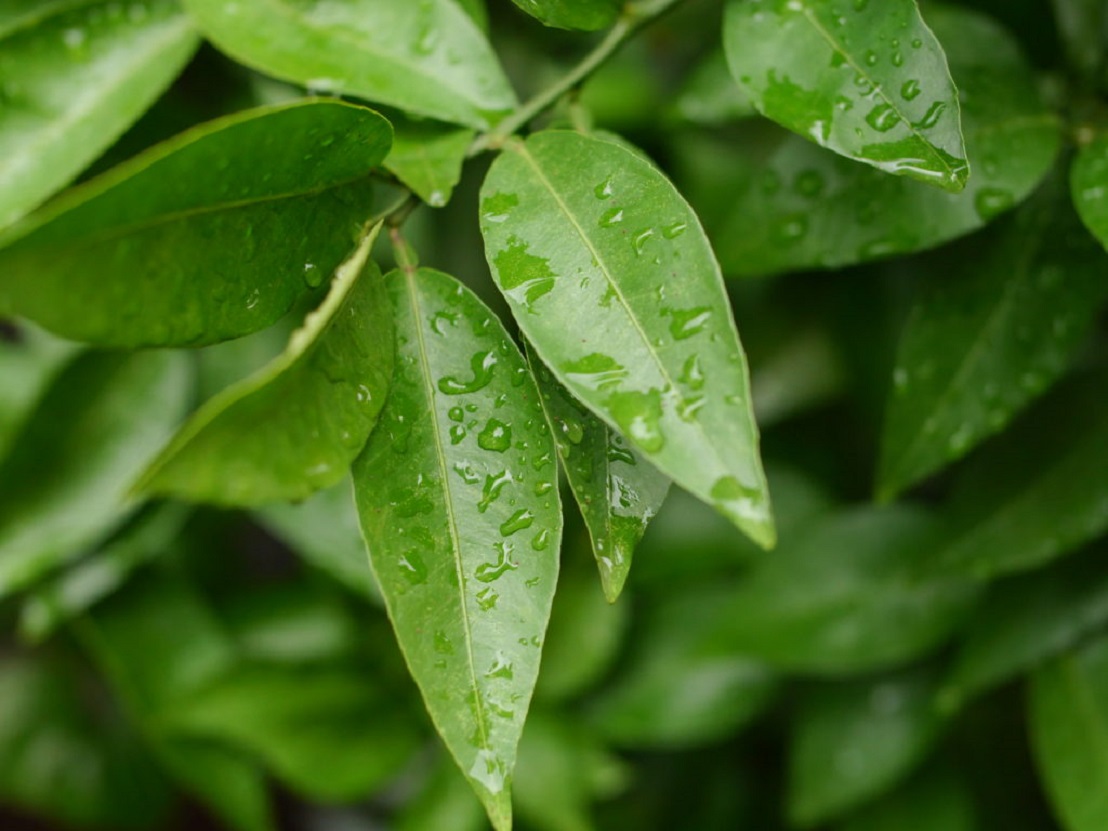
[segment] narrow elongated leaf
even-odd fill
[[[21,589],[107,535],[135,505],[126,495],[130,484],[166,441],[188,405],[189,365],[183,354],[148,352],[131,354],[87,353],[74,360],[57,378],[16,441],[13,451],[0,465],[0,597]]]
[[[1030,724],[1037,765],[1056,814],[1067,831],[1097,831],[1108,825],[1108,638],[1101,637],[1081,650],[1061,658],[1038,670],[1032,677],[1029,702]]]
[[[200,345],[235,337],[266,327],[283,315],[306,289],[319,286],[349,252],[353,236],[369,214],[370,189],[362,179],[387,155],[391,139],[390,125],[374,111],[333,101],[308,101],[240,113],[200,126],[146,152],[77,189],[0,234],[0,311],[25,316],[68,338],[115,346]]]
[[[1075,352],[1084,342],[1108,292],[1097,245],[1082,230],[1060,187],[1047,186],[986,242],[976,239],[955,252],[953,265],[928,275],[903,329],[886,416],[878,481],[878,492],[888,498],[963,455],[990,434],[995,433],[1066,370]]]
[[[645,532],[648,522],[659,510],[669,489],[670,481],[621,435],[614,431],[571,396],[543,364],[529,355],[529,362],[539,387],[544,411],[555,438],[570,487],[588,528],[605,595],[610,603],[616,602],[629,573],[633,551]]]
[[[720,641],[726,648],[780,667],[822,673],[856,672],[887,667],[922,655],[942,642],[963,619],[977,593],[970,582],[956,578],[919,579],[920,566],[932,556],[939,528],[932,516],[916,507],[899,505],[888,508],[860,508],[842,511],[816,523],[800,538],[757,565],[730,596],[730,603],[720,615]]]
[[[339,483],[364,444],[384,404],[392,372],[395,346],[391,310],[377,266],[368,259],[379,226],[368,232],[354,253],[339,269],[326,300],[292,336],[284,353],[260,372],[208,401],[186,424],[145,474],[137,489],[147,493],[234,505],[256,505],[271,501],[303,499],[315,491]]]
[[[340,4],[316,0],[252,0],[248,3],[231,4],[218,0],[184,0],[184,4],[202,30],[217,46],[241,62],[283,79],[291,80],[318,91],[349,94],[396,107],[412,113],[480,128],[487,127],[491,118],[515,105],[515,97],[483,32],[455,0],[349,0]]]
[[[764,546],[772,546],[775,536],[750,399],[748,371],[717,264],[696,215],[660,171],[643,158],[614,143],[566,131],[548,131],[511,145],[494,163],[482,188],[481,228],[492,273],[536,353],[572,394],[622,434],[662,472],[727,515],[738,527]]]
[[[423,120],[393,119],[395,134],[392,149],[384,165],[425,202],[433,207],[441,207],[448,203],[461,175],[461,170],[474,134],[473,130],[442,123]]]
[[[74,178],[151,105],[187,62],[200,41],[175,0],[138,0],[127,5],[104,0],[77,4],[36,0],[17,0],[0,20],[0,78],[4,78],[0,115],[0,228],[10,224]]]
[[[749,121],[736,139],[688,141],[676,157],[687,171],[690,197],[702,212],[727,274],[760,274],[816,267],[835,267],[928,248],[976,229],[1024,199],[1048,172],[1060,146],[1060,120],[1043,101],[1032,72],[1013,37],[989,17],[964,8],[928,7],[928,22],[944,44],[954,78],[961,89],[963,130],[969,158],[978,160],[963,192],[954,194],[855,164],[795,135]]]
[[[967,700],[1007,681],[1077,643],[1083,638],[1103,627],[1108,618],[1108,578],[1103,567],[1104,549],[1096,549],[1074,562],[1067,561],[1049,570],[1041,570],[994,584],[969,623],[943,688],[941,700],[946,708],[953,709]]]
[[[904,175],[956,193],[964,188],[969,172],[962,135],[958,96],[941,45],[921,18],[915,0],[887,0],[834,4],[825,0],[730,0],[725,17],[724,42],[732,75],[760,112],[793,131],[840,154],[890,173]]]
[[[789,767],[789,814],[794,825],[801,827],[819,826],[883,792],[907,774],[921,759],[938,736],[941,720],[934,702],[936,673],[921,668],[879,677],[815,686],[804,691],[793,719]]]
[[[513,0],[516,6],[545,24],[554,27],[589,31],[604,28],[612,24],[619,14],[620,4],[619,0]]]
[[[1102,246],[1108,248],[1108,135],[1100,137],[1081,149],[1071,168],[1070,175],[1070,184],[1073,202],[1084,224],[1100,242]]]
[[[982,450],[957,482],[950,501],[950,529],[943,544],[935,549],[927,564],[928,573],[954,574],[981,580],[1040,566],[1101,535],[1108,526],[1108,399],[1104,394],[1106,379],[1103,374],[1078,378],[1065,384],[1031,410],[995,441]]]
[[[394,272],[385,279],[397,316],[398,370],[380,423],[354,467],[355,494],[371,561],[402,649],[436,727],[500,831],[511,826],[510,785],[517,745],[534,685],[557,576],[561,526],[554,445],[524,360],[497,320],[466,288],[441,272],[423,269]]]

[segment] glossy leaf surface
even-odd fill
[[[367,259],[377,232],[373,229],[338,270],[327,298],[292,336],[284,353],[260,372],[211,399],[186,423],[144,477],[138,488],[147,493],[232,505],[256,505],[271,501],[304,499],[315,491],[338,483],[366,442],[384,403],[392,373],[395,350],[391,308],[377,266]]]
[[[789,766],[789,814],[795,827],[819,826],[887,790],[919,762],[937,737],[941,721],[934,703],[935,675],[927,670],[910,670],[884,676],[816,686],[804,691],[794,717]]]
[[[620,10],[620,0],[513,0],[516,6],[545,24],[554,27],[589,31],[604,28],[615,22]]]
[[[944,44],[952,72],[962,92],[962,117],[967,151],[975,167],[963,193],[953,194],[849,162],[799,137],[754,123],[744,126],[739,141],[688,144],[683,153],[690,171],[689,194],[704,217],[727,274],[760,274],[816,267],[834,267],[925,249],[972,231],[1024,199],[1050,169],[1060,145],[1060,122],[1042,100],[1034,78],[1013,37],[992,20],[967,9],[928,6],[927,19]]]
[[[1032,678],[1029,701],[1030,725],[1037,763],[1046,789],[1058,817],[1067,831],[1092,831],[1103,828],[1108,821],[1108,726],[1108,638],[1101,637],[1078,651],[1063,657],[1038,670]]]
[[[570,393],[624,435],[663,473],[717,508],[762,546],[772,546],[775,535],[750,400],[748,371],[717,264],[696,215],[659,170],[643,158],[614,143],[565,131],[548,131],[509,145],[491,168],[482,188],[481,228],[492,273],[535,352]],[[567,326],[581,336],[566,338]]]
[[[116,139],[166,89],[194,52],[199,41],[190,23],[174,0],[138,0],[127,5],[109,2],[50,3],[14,2],[12,10],[0,20],[0,78],[5,79],[0,121],[0,228],[9,225],[70,181]]]
[[[670,481],[621,435],[613,430],[572,397],[539,360],[531,359],[529,363],[538,384],[545,414],[553,432],[569,485],[589,530],[605,596],[613,604],[621,592],[631,565],[632,555],[650,520],[659,510],[669,489]]]
[[[927,274],[903,327],[886,414],[877,490],[887,498],[967,453],[984,438],[1003,429],[1011,418],[1063,374],[1089,333],[1108,290],[1096,244],[1082,230],[1062,189],[1048,185],[987,241],[976,239],[955,250],[952,263]]]
[[[481,29],[455,0],[353,0],[339,4],[318,0],[253,0],[249,3],[229,4],[220,0],[185,0],[184,4],[205,34],[221,49],[243,63],[280,78],[300,83],[315,91],[358,96],[416,114],[479,128],[488,126],[491,117],[512,107],[516,99]]]
[[[110,532],[135,505],[126,495],[131,483],[166,441],[187,407],[190,372],[185,356],[161,351],[128,354],[86,353],[69,364],[45,395],[0,467],[0,597],[22,588],[78,554]]]
[[[358,229],[369,216],[370,189],[362,179],[388,154],[392,130],[383,118],[370,110],[337,102],[309,101],[245,112],[202,125],[148,151],[73,191],[0,235],[0,310],[24,316],[65,337],[114,346],[203,345],[265,328],[282,316],[306,289],[319,286],[348,253]]]
[[[1090,144],[1081,149],[1070,170],[1070,183],[1073,202],[1084,224],[1100,242],[1103,247],[1108,248],[1108,136],[1100,136]]]
[[[437,122],[423,120],[393,119],[395,132],[392,150],[383,165],[431,207],[442,207],[448,203],[461,176],[462,166],[474,135],[473,130]]]
[[[833,4],[825,0],[732,0],[726,8],[724,43],[733,77],[762,114],[824,147],[884,171],[906,176],[955,192],[963,189],[970,173],[961,128],[958,97],[941,45],[921,18],[915,0],[886,0]]]
[[[399,641],[437,729],[488,810],[495,827],[506,830],[511,823],[510,785],[518,741],[534,685],[557,577],[561,524],[554,445],[524,360],[494,315],[457,281],[437,271],[420,269],[389,274],[386,282],[396,313],[398,344],[396,376],[381,421],[354,467],[355,494],[370,558]]]

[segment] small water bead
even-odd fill
[[[521,509],[516,511],[506,520],[501,525],[499,530],[502,536],[507,537],[511,536],[520,531],[530,527],[534,521],[534,516],[529,509]]]
[[[937,101],[932,104],[924,115],[919,121],[915,122],[914,126],[919,129],[929,129],[933,127],[938,123],[946,109],[946,103],[942,101]]]
[[[478,484],[480,481],[480,477],[469,462],[457,462],[454,466],[454,470],[463,480],[467,484]]]
[[[662,232],[664,238],[669,239],[674,239],[682,235],[688,229],[688,223],[683,221],[678,221],[663,227]]]
[[[465,439],[467,435],[467,429],[462,425],[452,425],[449,430],[449,436],[452,445],[457,445]]]
[[[922,91],[919,80],[911,79],[903,83],[900,90],[901,97],[906,101],[911,101],[918,97]]]
[[[605,200],[610,198],[613,193],[612,177],[609,177],[595,187],[594,192],[597,199]]]
[[[413,549],[408,551],[398,559],[398,565],[404,578],[412,585],[421,585],[427,582],[428,576],[428,569],[417,551]]]
[[[448,412],[448,418],[453,421],[458,422],[463,422],[465,417],[463,409],[459,406],[454,406]]]
[[[532,539],[531,546],[533,550],[540,551],[546,550],[549,546],[550,540],[550,533],[548,529],[545,529],[541,531]]]
[[[511,427],[498,419],[490,418],[485,427],[478,435],[478,445],[483,449],[503,453],[511,447]]]
[[[599,227],[607,228],[612,227],[622,222],[624,216],[624,212],[622,208],[612,208],[602,214],[598,222]]]

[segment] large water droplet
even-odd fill
[[[495,452],[505,452],[511,445],[511,427],[498,419],[490,418],[485,427],[478,435],[478,445],[483,449]]]
[[[426,582],[428,577],[428,571],[427,567],[417,551],[413,549],[406,552],[397,562],[402,574],[409,583],[413,585],[420,585]]]
[[[505,543],[498,543],[494,546],[498,556],[496,563],[484,563],[478,566],[475,571],[475,576],[478,581],[485,583],[490,583],[496,581],[505,573],[518,567],[511,559],[512,545]]]
[[[866,121],[871,127],[879,132],[887,132],[895,127],[900,123],[901,119],[899,115],[892,106],[883,102],[872,108],[865,118]]]
[[[438,380],[438,389],[445,394],[454,395],[476,392],[489,384],[493,376],[493,369],[497,362],[496,354],[491,351],[476,353],[471,360],[472,379],[462,380],[454,376],[448,376]]]
[[[483,513],[499,498],[503,488],[514,480],[510,471],[504,471],[498,474],[486,476],[481,500],[478,503],[478,509],[479,513]]]
[[[508,537],[531,526],[534,521],[534,516],[529,509],[519,509],[513,513],[510,517],[501,524],[499,529],[502,536]]]

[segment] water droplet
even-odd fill
[[[462,425],[454,425],[450,427],[449,434],[452,445],[456,445],[462,442],[466,438],[467,432],[466,428]]]
[[[356,399],[359,403],[369,403],[372,399],[372,393],[368,386],[364,384],[360,384],[357,386]]]
[[[481,499],[477,505],[479,513],[484,513],[499,497],[505,485],[514,481],[510,471],[504,471],[496,475],[487,475],[485,481]]]
[[[309,262],[304,264],[304,281],[309,288],[316,288],[320,286],[323,280],[323,273],[317,268],[315,264]]]
[[[602,214],[598,222],[599,227],[612,227],[622,222],[624,215],[623,209],[619,208],[612,208]]]
[[[647,244],[656,232],[651,228],[647,228],[636,232],[632,239],[632,245],[636,255],[641,256],[644,252]]]
[[[886,103],[882,102],[871,109],[864,119],[871,127],[879,132],[887,132],[897,126],[901,120],[899,115],[892,106]]]
[[[922,118],[913,125],[918,129],[929,129],[935,126],[940,119],[946,108],[946,102],[942,101],[935,101],[929,108]]]
[[[867,66],[874,67],[878,62],[878,55],[872,50],[867,50],[864,57],[864,60]]]
[[[808,218],[806,214],[794,213],[785,216],[775,223],[771,232],[773,239],[777,242],[783,244],[795,244],[805,237],[808,231]]]
[[[463,409],[459,406],[454,406],[448,412],[448,418],[455,422],[463,422],[465,417]]]
[[[553,420],[560,435],[572,444],[576,445],[580,444],[584,437],[584,429],[580,422],[571,417],[565,416],[555,416]]]
[[[1012,207],[1014,203],[1013,195],[1009,191],[997,188],[983,187],[974,195],[974,208],[982,221],[988,221]]]
[[[493,376],[493,369],[497,362],[496,354],[491,351],[477,353],[473,356],[470,363],[473,378],[469,380],[460,380],[454,376],[449,376],[442,378],[438,381],[438,389],[446,395],[455,395],[476,392],[488,385],[491,381]]]
[[[483,449],[495,452],[503,452],[509,449],[511,445],[511,427],[495,418],[490,418],[482,431],[478,434],[478,445]]]
[[[566,373],[571,383],[577,383],[590,389],[599,391],[619,385],[628,375],[628,371],[611,357],[600,353],[592,353],[577,360],[569,362],[565,366]]]
[[[499,529],[502,536],[508,537],[531,526],[534,521],[534,516],[529,509],[519,509],[513,513],[510,517],[501,524]]]
[[[709,307],[695,307],[690,309],[681,310],[677,309],[662,309],[662,315],[670,317],[669,331],[675,340],[685,340],[703,331],[709,320],[712,312]]]
[[[821,173],[816,170],[813,169],[800,172],[796,177],[794,181],[794,188],[797,193],[808,198],[817,198],[822,194],[825,187],[825,180]]]
[[[454,470],[463,480],[467,484],[476,484],[480,482],[480,477],[478,473],[473,470],[472,465],[468,462],[457,462],[454,466]]]
[[[605,200],[610,198],[613,193],[612,178],[609,177],[595,187],[594,192],[597,199]]]
[[[540,496],[544,495],[553,489],[553,483],[548,481],[544,481],[536,483],[534,490],[535,495]]]
[[[532,540],[531,545],[534,550],[539,551],[545,550],[549,547],[550,539],[550,535],[549,530],[545,529],[536,534]]]
[[[443,207],[446,203],[446,195],[440,190],[435,189],[428,196],[427,202],[432,207]]]
[[[684,384],[690,389],[694,391],[698,391],[703,388],[705,381],[703,372],[698,355],[692,355],[684,363],[679,379]]]
[[[662,232],[664,238],[669,239],[674,239],[682,235],[688,229],[688,223],[684,221],[677,221],[663,227]]]
[[[398,561],[398,565],[403,575],[410,584],[415,585],[419,585],[425,583],[428,577],[428,569],[417,551],[413,549],[406,552]]]
[[[893,66],[898,67],[902,67],[904,63],[904,58],[903,53],[898,50],[893,52],[890,59]]]
[[[910,79],[901,86],[900,93],[901,97],[907,101],[911,101],[918,97],[922,90],[919,81],[915,79]]]
[[[444,655],[450,655],[454,654],[454,647],[451,640],[443,630],[436,630],[434,634],[433,645],[436,653]]]
[[[477,593],[475,597],[479,608],[483,611],[488,611],[494,608],[499,598],[499,594],[490,587],[486,587]]]
[[[509,680],[513,679],[513,668],[511,662],[503,655],[498,653],[489,669],[485,673],[486,677],[491,678],[501,678]]]
[[[512,545],[505,543],[496,543],[495,548],[499,557],[495,563],[484,563],[478,566],[475,571],[475,576],[478,581],[485,583],[490,583],[496,581],[505,573],[518,567],[516,563],[511,561]]]
[[[648,393],[633,391],[616,393],[609,397],[606,404],[625,435],[646,452],[651,453],[660,451],[665,443],[665,438],[661,430],[660,423],[662,415],[660,391],[652,390]]]

